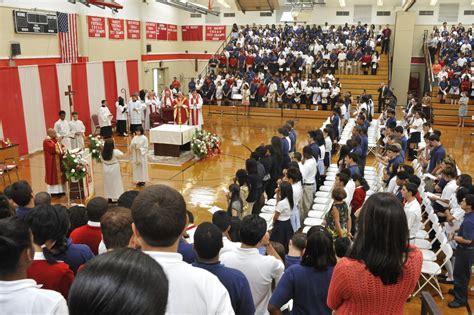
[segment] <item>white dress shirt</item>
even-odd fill
[[[223,255],[223,254],[231,251],[235,248],[237,248],[241,246],[241,243],[239,242],[233,242],[230,240],[225,236],[223,236],[223,249],[222,247],[218,255]]]
[[[254,248],[237,248],[230,252],[226,253],[220,257],[221,262],[227,267],[238,269],[244,274],[249,282],[256,310],[256,314],[269,314],[267,310],[268,303],[271,296],[272,281],[275,280],[275,285],[277,285],[284,271],[284,266],[281,261],[272,256],[264,256],[259,253],[258,249]]]
[[[303,194],[303,190],[301,182],[296,182],[298,183],[292,184],[293,194],[294,205],[299,209],[299,205],[302,199]]]
[[[111,126],[111,118],[112,114],[111,113],[107,106],[101,106],[98,113],[99,125],[101,128],[104,127]]]
[[[446,184],[443,190],[441,195],[441,199],[446,200],[450,200],[451,196],[456,194],[457,186],[456,180],[454,179],[453,179]]]
[[[169,281],[169,293],[166,314],[211,314],[215,315],[226,314],[234,314],[230,298],[228,292],[216,276],[206,270],[194,267],[182,260],[182,255],[177,253],[157,252],[145,251],[145,253],[157,261],[162,267]]]
[[[315,183],[315,179],[317,170],[317,165],[316,161],[313,157],[310,159],[306,159],[303,164],[300,165],[300,169],[302,174],[303,181],[303,184],[308,184]]]
[[[416,198],[415,198],[410,202],[406,202],[404,208],[408,222],[409,234],[410,239],[411,239],[415,238],[416,234],[418,231],[420,227],[421,221],[421,207]]]
[[[24,280],[8,281],[0,281],[0,314],[40,314],[44,315],[51,314],[68,314],[68,308],[65,300],[61,294],[55,291],[45,289],[41,289],[41,285],[38,285],[33,279],[22,279]]]
[[[278,216],[278,221],[286,221],[290,219],[292,209],[291,208],[289,202],[287,198],[284,199],[279,201],[276,205],[275,211],[281,214]]]
[[[344,188],[346,192],[347,196],[344,201],[345,201],[348,206],[349,208],[352,201],[356,186],[355,185],[354,181],[351,179],[350,179]]]

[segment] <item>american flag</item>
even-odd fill
[[[60,44],[61,58],[62,63],[78,63],[78,48],[77,25],[77,18],[76,14],[70,14],[59,12],[57,13],[58,21],[58,28]]]

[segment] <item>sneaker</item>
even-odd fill
[[[467,303],[458,301],[456,300],[454,300],[448,303],[448,305],[449,308],[458,308],[465,307]]]

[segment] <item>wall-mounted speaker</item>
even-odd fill
[[[159,61],[158,66],[158,68],[162,68],[163,66],[163,65],[162,61]]]
[[[198,59],[195,59],[195,72],[199,71],[198,70]]]
[[[151,53],[152,51],[152,45],[151,44],[147,44],[146,47],[146,51],[147,53]]]
[[[11,55],[12,57],[16,56],[21,55],[21,48],[20,43],[16,42],[15,43],[11,43]]]

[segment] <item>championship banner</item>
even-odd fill
[[[206,26],[206,41],[224,41],[226,38],[226,26]]]
[[[170,41],[177,41],[177,25],[171,24],[167,24],[167,40]]]
[[[156,32],[157,40],[167,40],[168,38],[168,25],[164,23],[157,23],[156,26]]]
[[[182,41],[202,41],[203,39],[203,29],[202,25],[193,25],[189,26],[181,26],[182,36]]]
[[[89,37],[101,38],[105,38],[106,36],[106,29],[105,31],[106,25],[105,18],[103,17],[87,16],[88,22],[88,29]]]
[[[141,25],[140,21],[132,20],[127,20],[127,38],[130,39],[141,39]]]
[[[125,39],[125,37],[124,20],[120,19],[108,18],[109,39],[114,39],[121,40]]]
[[[146,32],[146,39],[152,39],[156,40],[157,38],[157,24],[153,22],[146,22],[146,28],[145,26]]]

